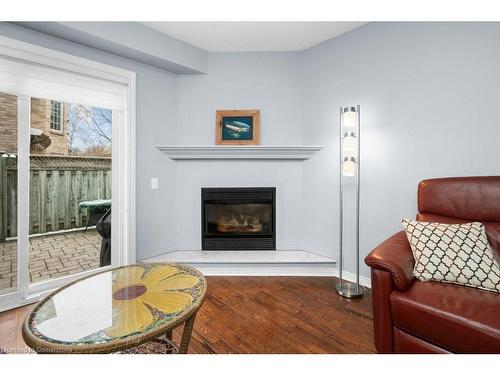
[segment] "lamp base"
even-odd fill
[[[342,282],[337,283],[336,288],[336,292],[340,295],[344,297],[352,299],[359,298],[363,297],[364,293],[364,289],[362,286],[343,280],[342,281]]]

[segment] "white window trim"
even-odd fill
[[[119,175],[120,182],[113,186],[112,196],[120,200],[113,205],[120,208],[123,212],[112,211],[112,219],[119,233],[112,231],[112,241],[113,247],[125,249],[112,258],[112,266],[131,264],[135,263],[136,259],[135,171],[136,139],[136,73],[130,71],[97,62],[13,39],[0,36],[0,54],[12,58],[38,65],[42,64],[54,68],[119,83],[125,86],[125,117],[118,120],[121,126],[126,130],[120,132],[113,144],[113,152],[122,156],[119,161],[114,159],[112,169],[123,171]],[[103,268],[40,283],[28,286],[27,274],[23,276],[19,270],[27,266],[28,258],[24,251],[18,254],[18,282],[19,290],[8,294],[0,295],[0,311],[34,302],[48,293],[52,289],[80,277],[102,270]],[[26,238],[18,242],[18,249],[28,246],[27,242],[27,209],[22,210],[18,207],[19,217],[24,224],[20,224],[20,234],[24,233]],[[24,157],[24,162],[29,165],[29,144],[28,151]],[[28,140],[29,134],[23,135],[21,131],[18,138]],[[123,113],[114,110],[113,116]],[[19,175],[18,178],[28,178]]]
[[[63,103],[59,101],[55,100],[50,100],[50,113],[49,128],[50,132],[58,134],[63,134],[64,132],[64,128],[63,113],[64,115],[63,107]],[[53,107],[53,103],[58,103],[59,105],[59,130],[57,129],[52,128],[52,118],[53,112],[52,114]]]

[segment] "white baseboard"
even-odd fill
[[[356,276],[354,273],[348,272],[344,270],[343,273],[343,279],[351,282],[355,282],[356,280]],[[371,288],[371,281],[370,277],[360,276],[359,283],[363,286],[369,288]],[[339,277],[339,273],[337,269],[335,269],[335,274],[331,276]]]

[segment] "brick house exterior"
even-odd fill
[[[14,96],[6,94],[0,94],[0,153],[6,152],[9,153],[17,153],[17,98]]]
[[[31,127],[41,130],[45,134],[51,138],[51,145],[45,149],[41,147],[31,147],[31,153],[37,154],[58,155],[69,155],[69,150],[67,132],[67,117],[68,105],[64,103],[41,99],[31,98]],[[9,94],[0,93],[0,152],[17,153],[17,97]],[[54,117],[54,109],[56,112]]]

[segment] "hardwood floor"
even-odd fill
[[[21,328],[25,318],[35,305],[33,304],[0,313],[0,353],[6,352],[9,353],[23,353],[29,351],[30,349],[24,342],[21,335]]]
[[[373,340],[373,331],[370,290],[361,300],[347,300],[337,295],[334,290],[335,278],[329,277],[208,277],[208,293],[205,303],[198,313],[188,353],[371,353],[375,351]],[[21,326],[25,317],[33,307],[32,305],[0,313],[0,349],[7,351],[27,349],[21,337]],[[180,340],[181,328],[174,330],[174,340]]]

